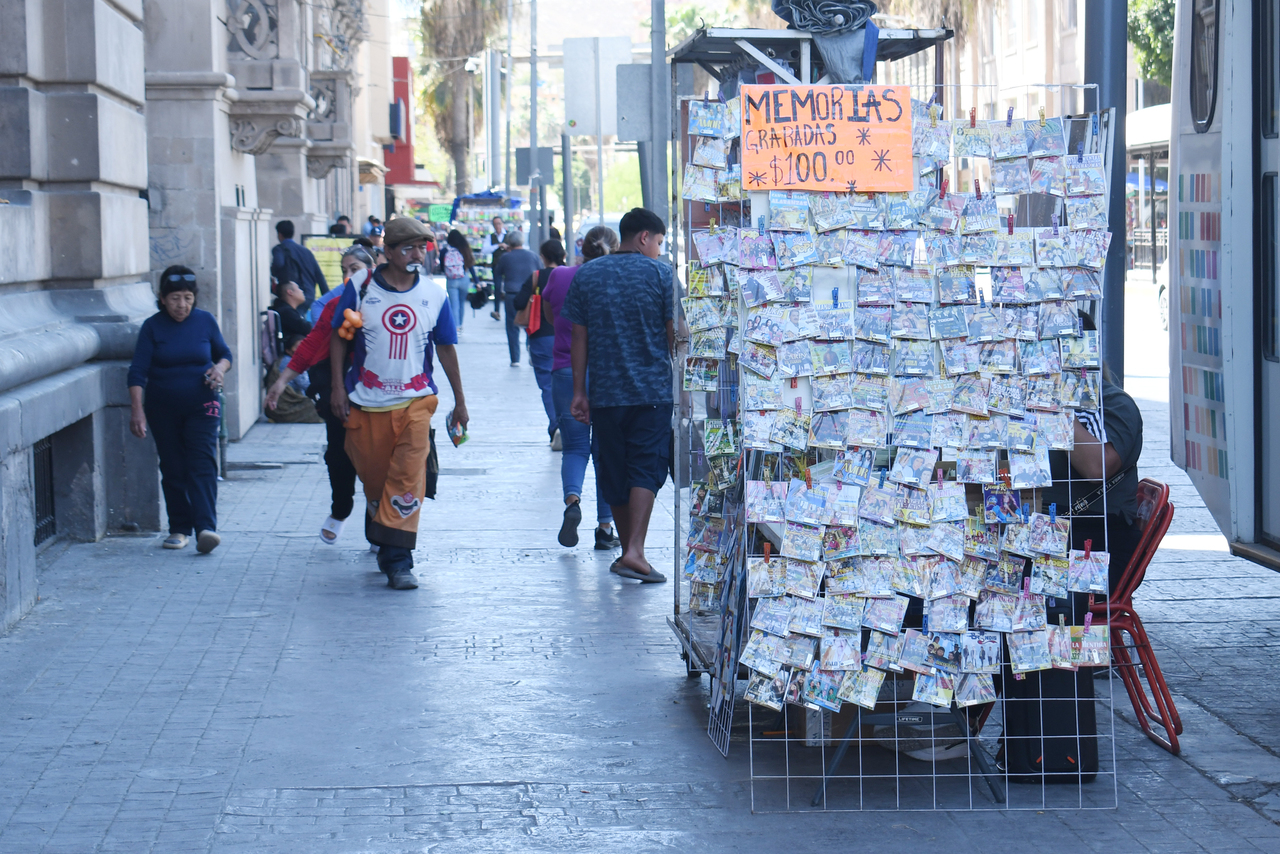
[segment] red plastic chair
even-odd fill
[[[1178,737],[1183,731],[1182,723],[1142,622],[1133,605],[1132,597],[1144,579],[1146,571],[1170,525],[1175,508],[1168,500],[1169,486],[1151,479],[1143,479],[1138,488],[1139,522],[1143,533],[1136,550],[1108,602],[1091,602],[1091,610],[1096,617],[1108,620],[1113,664],[1121,678],[1132,702],[1139,725],[1151,740],[1174,755],[1180,752]],[[1153,722],[1164,730],[1163,737],[1153,729]],[[1131,654],[1136,652],[1136,662]]]

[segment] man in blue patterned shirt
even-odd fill
[[[561,312],[572,324],[571,356],[574,380],[573,417],[584,423],[591,423],[598,441],[597,472],[601,493],[612,509],[624,553],[610,568],[613,573],[649,584],[667,580],[645,560],[644,544],[656,494],[666,480],[670,459],[672,404],[672,355],[674,351],[673,270],[658,259],[665,236],[665,223],[651,211],[635,207],[620,220],[620,251],[585,263],[575,275]]]

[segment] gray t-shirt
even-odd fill
[[[593,408],[672,403],[672,367],[667,335],[667,323],[673,319],[673,268],[639,253],[630,252],[608,255],[588,262],[579,268],[568,291],[561,314],[573,324],[586,327],[588,338],[589,399]]]
[[[1121,388],[1103,379],[1102,386],[1103,408],[1102,417],[1095,411],[1078,411],[1077,418],[1089,432],[1105,444],[1110,443],[1121,459],[1121,471],[1128,470],[1123,480],[1106,493],[1105,509],[1108,515],[1122,515],[1129,524],[1137,517],[1137,492],[1139,481],[1136,465],[1142,449],[1142,418],[1136,402]],[[1067,513],[1071,503],[1086,497],[1099,487],[1101,483],[1082,480],[1070,469],[1067,452],[1050,451],[1050,461],[1054,486],[1043,491],[1044,508],[1055,502],[1060,512]],[[1082,515],[1102,515],[1104,504],[1100,495]],[[1107,472],[1108,480],[1118,472]]]
[[[493,276],[496,293],[517,294],[523,283],[531,276],[534,271],[542,268],[541,261],[537,254],[523,247],[506,250],[494,265]]]

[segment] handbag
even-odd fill
[[[517,312],[514,322],[517,327],[525,327],[529,335],[535,334],[541,327],[542,319],[542,300],[538,283],[540,270],[535,270],[532,275],[533,291],[528,302],[525,307]]]

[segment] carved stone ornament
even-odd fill
[[[303,122],[298,116],[263,116],[261,117],[248,117],[233,119],[231,125],[231,142],[233,150],[253,155],[264,154],[278,137],[301,137],[303,133]]]
[[[277,53],[277,16],[275,6],[263,0],[227,0],[228,14],[226,26],[232,37],[231,48],[242,52],[253,59],[273,59]]]
[[[316,121],[329,121],[333,120],[336,95],[335,91],[336,83],[331,79],[313,79],[310,95],[317,105],[311,112],[311,120]]]
[[[348,166],[349,161],[346,155],[339,155],[335,156],[307,156],[307,175],[314,179],[322,179],[331,171],[336,168]]]

